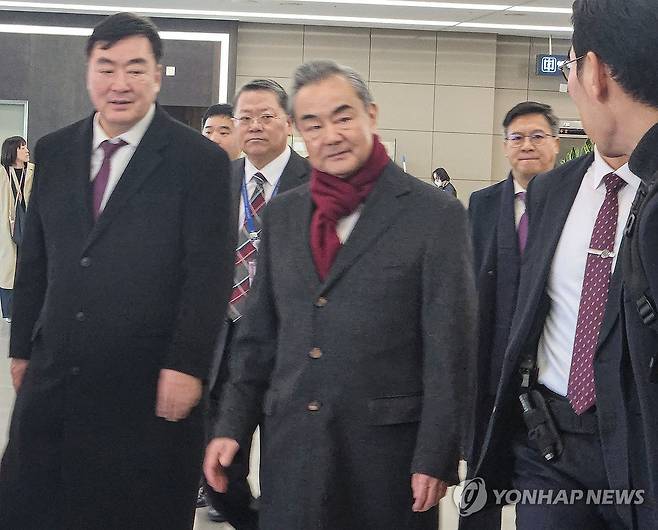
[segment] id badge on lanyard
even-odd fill
[[[253,211],[251,204],[248,198],[247,186],[243,178],[242,187],[241,185],[245,220],[245,224],[247,229],[249,238],[257,252],[260,242],[260,234],[261,230],[257,229],[255,221],[256,212]],[[250,286],[252,284],[256,273],[256,255],[255,257],[247,262]],[[273,191],[270,200],[275,197],[278,192],[280,181],[279,179]]]

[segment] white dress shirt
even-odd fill
[[[110,160],[110,170],[107,184],[99,210],[103,211],[111,195],[153,119],[155,112],[155,105],[153,104],[145,116],[128,131],[115,137],[110,138],[100,125],[98,112],[94,117],[91,160],[90,169],[90,181],[94,180],[101,167],[104,157],[104,152],[100,145],[103,141],[108,140],[112,143],[122,140],[128,144],[118,149]]]
[[[515,196],[514,200],[515,218],[515,225],[517,230],[522,216],[526,212],[526,205],[524,201],[517,195],[522,192],[526,192],[526,189],[513,178],[514,192]]]
[[[538,346],[538,354],[539,382],[560,395],[566,396],[567,392],[579,308],[589,246],[597,215],[605,197],[606,189],[603,177],[613,171],[595,150],[595,159],[584,177],[563,229],[553,260],[548,280],[547,291],[551,305]],[[614,248],[615,254],[612,264],[614,270],[625,226],[631,206],[641,181],[625,165],[613,172],[627,183],[618,193],[619,208]]]
[[[356,210],[349,215],[340,219],[337,224],[336,229],[337,234],[341,244],[345,243],[351,234],[359,219],[363,208],[363,203],[358,206]]]
[[[263,184],[266,203],[270,201],[283,172],[291,156],[290,146],[286,146],[285,150],[276,158],[269,163],[260,170],[255,167],[248,157],[245,157],[244,180],[247,187],[247,194],[250,199],[253,194],[257,185],[256,180],[252,177],[257,173],[261,173],[265,179]],[[245,208],[243,196],[241,192],[240,197],[239,224],[238,229],[243,226],[245,218]]]

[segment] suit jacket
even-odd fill
[[[479,304],[479,336],[477,378],[477,397],[473,427],[472,449],[469,460],[470,465],[475,465],[494,402],[515,306],[521,261],[516,228],[514,202],[515,198],[513,178],[511,172],[505,180],[472,194],[469,204],[469,217],[471,223],[475,270]]]
[[[511,488],[512,457],[510,441],[517,429],[522,428],[521,413],[518,397],[520,389],[519,365],[521,353],[535,351],[550,307],[546,291],[548,279],[554,254],[566,220],[585,173],[594,160],[591,154],[563,165],[543,175],[536,176],[530,184],[526,201],[529,220],[528,243],[524,253],[518,292],[525,294],[518,299],[493,409],[474,475],[483,477],[490,488],[507,489]],[[600,336],[608,335],[610,324],[606,321]],[[610,294],[608,307],[613,307],[614,293]]]
[[[309,180],[311,171],[308,161],[291,149],[291,156],[280,177],[278,193],[283,193],[303,184]],[[211,381],[215,381],[219,371],[221,385],[228,377],[228,361],[224,358],[230,354],[230,341],[236,334],[237,323],[233,323],[230,319],[225,319],[224,324],[220,332],[216,347],[215,363],[211,375]],[[241,201],[241,188],[244,178],[245,158],[241,158],[231,162],[232,215],[232,227],[238,228]],[[213,394],[213,398],[219,398],[218,388]]]
[[[626,403],[629,440],[631,487],[646,490],[646,506],[651,509],[647,521],[640,521],[644,528],[658,528],[658,425],[656,421],[656,412],[658,405],[658,384],[649,377],[651,359],[658,356],[658,335],[641,321],[634,298],[624,287],[621,298],[623,306],[621,323],[623,337],[624,397]],[[658,197],[654,196],[646,206],[637,222],[634,237],[639,238],[640,257],[649,283],[649,294],[655,303],[658,298]],[[635,150],[629,162],[629,168],[647,184],[656,182],[658,167],[658,124],[646,134]],[[625,247],[622,252],[629,250]]]
[[[154,416],[156,389],[160,369],[169,368],[206,380],[210,366],[214,342],[222,322],[230,288],[233,248],[227,156],[209,141],[157,108],[152,122],[98,220],[93,222],[90,196],[91,117],[42,138],[36,148],[37,169],[15,292],[10,356],[31,360],[15,405],[8,448],[0,472],[0,507],[25,505],[21,498],[11,498],[8,485],[22,484],[18,492],[55,480],[59,494],[39,499],[43,509],[35,512],[28,507],[17,524],[3,524],[10,515],[0,508],[1,528],[55,528],[55,523],[35,519],[57,515],[63,528],[117,529],[148,528],[191,528],[193,501],[204,440],[201,406],[196,408],[186,420],[174,424]],[[77,498],[84,491],[86,502],[70,505],[64,500]],[[133,503],[139,497],[153,500],[146,506]]]
[[[308,185],[277,197],[266,210],[257,274],[233,359],[230,380],[222,396],[220,418],[214,433],[244,442],[264,413],[261,470],[261,529],[269,530],[393,528],[436,529],[436,513],[412,514],[409,473],[422,472],[455,484],[459,455],[461,404],[465,402],[464,382],[474,350],[475,303],[470,246],[465,212],[456,199],[406,174],[391,162],[385,169],[367,200],[354,230],[341,249],[324,283],[319,280],[310,249],[310,228],[313,206]],[[439,225],[444,230],[430,232]]]

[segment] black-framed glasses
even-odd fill
[[[582,55],[575,58],[564,62],[558,67],[562,74],[567,83],[569,79],[569,73],[571,69],[573,64],[586,56]]]
[[[519,133],[511,133],[505,137],[505,141],[512,147],[517,148],[521,147],[525,143],[525,139],[528,138],[533,146],[540,146],[545,142],[547,138],[555,138],[556,136],[552,134],[548,134],[542,131],[537,131],[533,133],[528,135],[523,135]]]

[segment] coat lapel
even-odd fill
[[[400,177],[391,161],[384,170],[370,196],[365,203],[359,219],[350,236],[338,253],[326,279],[321,288],[321,294],[326,293],[349,268],[366,252],[397,217],[398,212],[402,206],[399,196],[408,192],[408,187]]]
[[[519,254],[518,241],[514,216],[515,206],[514,204],[515,198],[513,178],[510,174],[501,191],[499,214],[497,220],[497,243],[499,249],[504,249],[507,251],[511,251],[518,256]]]
[[[585,174],[592,161],[591,157],[585,157],[582,162],[574,167],[553,176],[554,184],[546,200],[538,226],[531,209],[529,213],[530,220],[529,243],[522,260],[528,264],[522,266],[521,281],[519,287],[519,296],[516,311],[521,311],[523,318],[518,327],[513,325],[509,349],[518,356],[535,327],[535,320],[545,292],[556,249],[568,216]]]
[[[108,201],[105,208],[94,225],[86,244],[85,251],[117,217],[133,194],[138,191],[142,184],[153,172],[163,159],[162,150],[167,146],[168,140],[167,130],[168,126],[168,117],[157,108],[154,118],[137,148]]]
[[[310,245],[310,228],[313,211],[314,210],[309,188],[305,187],[293,192],[297,194],[295,205],[288,209],[289,218],[289,232],[295,258],[295,262],[299,269],[304,281],[309,287],[314,294],[320,286],[320,280],[315,267]],[[301,227],[298,225],[301,221]]]
[[[91,209],[90,183],[91,154],[93,133],[92,129],[93,123],[93,116],[83,121],[78,133],[70,145],[72,168],[73,175],[72,176],[73,183],[72,190],[72,204],[77,206],[79,213],[80,221],[83,231],[86,237],[91,231],[93,226],[93,221]]]
[[[281,175],[280,179],[279,194],[295,188],[307,181],[310,173],[310,168],[307,162],[293,150],[291,150],[291,156]]]

